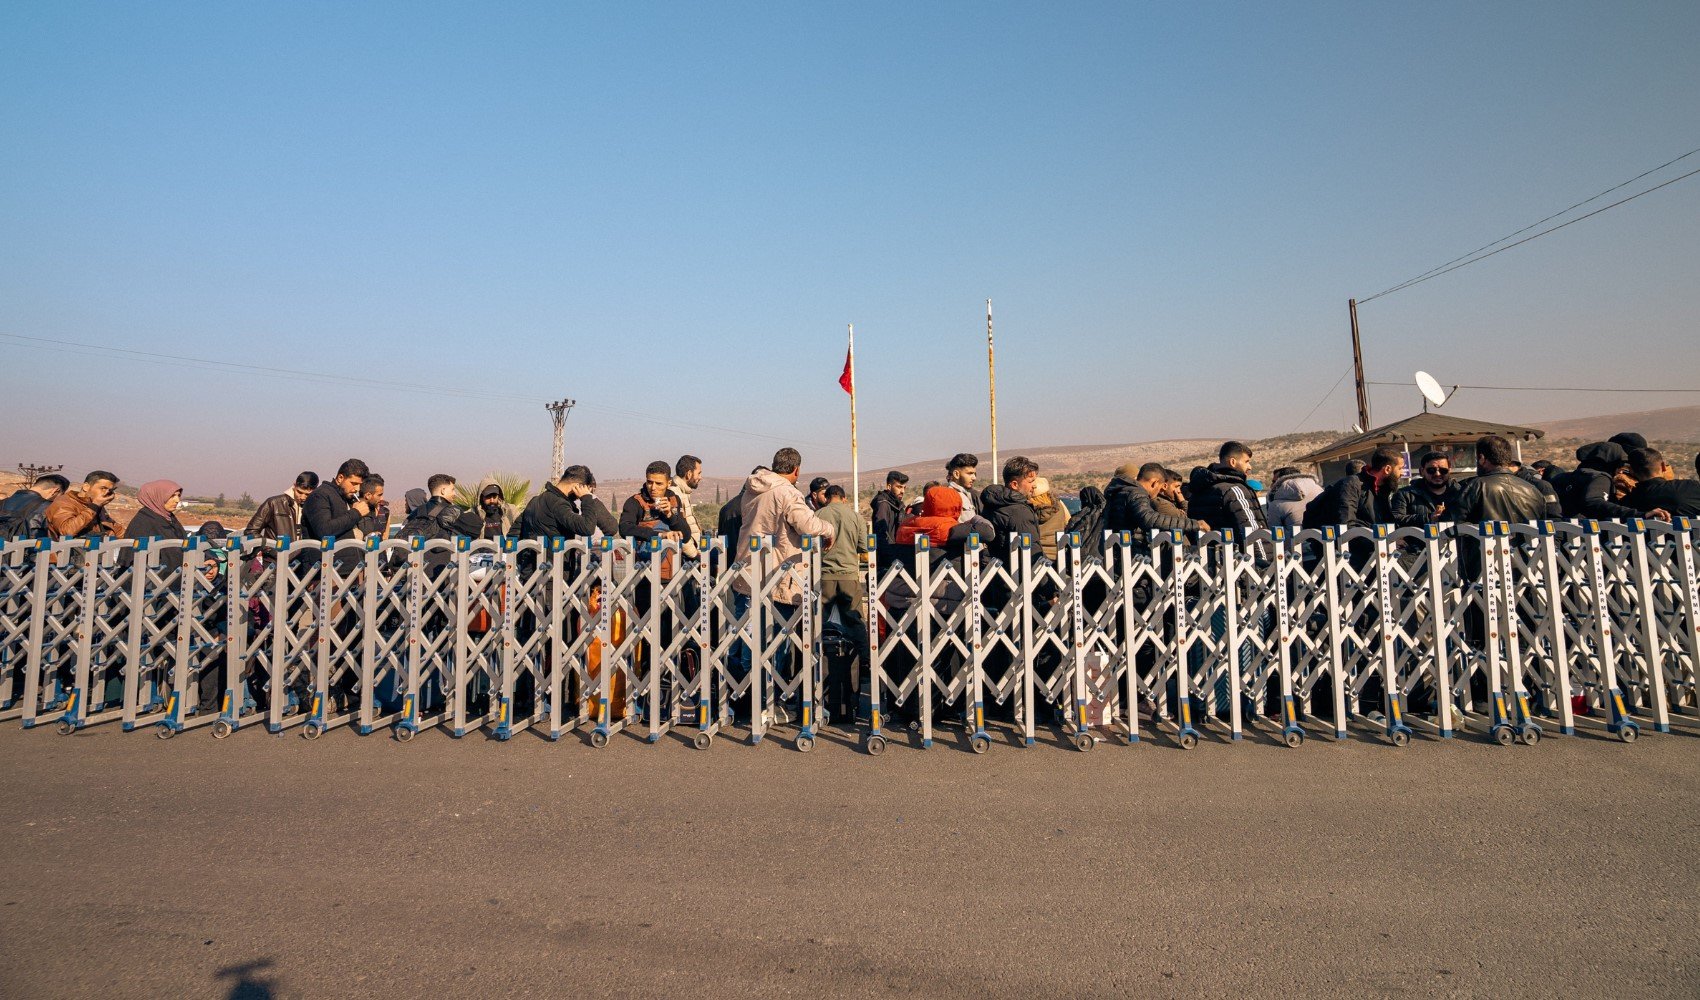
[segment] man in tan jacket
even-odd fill
[[[771,535],[774,546],[765,554],[764,573],[783,572],[785,576],[772,587],[772,600],[782,604],[796,604],[801,598],[805,581],[801,542],[803,535],[821,536],[823,547],[832,541],[834,529],[810,508],[805,497],[796,487],[802,458],[796,449],[787,447],[775,453],[771,468],[759,468],[745,483],[741,497],[742,525],[735,558],[743,559],[748,553],[750,538]],[[747,582],[741,576],[732,584],[739,594],[749,594]]]
[[[747,561],[751,539],[770,535],[774,543],[761,554],[761,579],[775,579],[769,592],[774,604],[795,606],[802,601],[807,582],[807,567],[800,543],[804,535],[816,536],[822,549],[832,541],[834,528],[810,509],[805,498],[796,486],[802,457],[796,449],[787,447],[776,452],[771,468],[757,468],[745,482],[741,496],[742,527],[732,559]],[[752,598],[746,577],[740,573],[733,582],[735,614],[741,618],[751,610]],[[734,647],[732,669],[736,681],[750,674],[750,652],[741,641]],[[775,653],[776,673],[790,676],[790,643],[783,643]],[[749,719],[747,703],[741,704],[736,714],[742,719]],[[759,682],[759,678],[751,678],[752,685]],[[771,624],[773,618],[761,615]]]
[[[61,493],[47,507],[46,520],[50,538],[75,538],[97,536],[117,536],[117,526],[105,509],[115,494],[118,477],[108,471],[96,470],[86,476],[83,484]]]

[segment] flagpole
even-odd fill
[[[986,303],[987,315],[987,353],[988,363],[991,451],[992,475],[996,477],[1001,475],[998,457],[996,417],[996,399],[995,366],[993,343],[992,301],[988,299]]]
[[[854,323],[848,325],[848,361],[851,377],[850,404],[850,432],[852,475],[853,483],[851,500],[855,509],[860,510],[859,471],[859,459],[857,434],[855,362],[854,357]]]

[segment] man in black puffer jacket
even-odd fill
[[[1130,463],[1121,467],[1105,489],[1106,506],[1103,527],[1110,532],[1130,531],[1137,546],[1149,548],[1149,538],[1155,533],[1179,530],[1207,531],[1211,526],[1204,521],[1159,513],[1153,499],[1165,481],[1165,469],[1160,463],[1152,462],[1137,467]]]
[[[1233,529],[1242,535],[1266,526],[1266,518],[1255,491],[1249,487],[1248,478],[1252,463],[1252,450],[1238,441],[1228,441],[1219,448],[1218,462],[1206,467],[1195,468],[1191,474],[1188,512],[1194,519],[1206,522],[1216,529]]]
[[[1010,536],[1026,534],[1037,540],[1040,527],[1038,512],[1029,502],[1038,476],[1039,466],[1024,456],[1015,456],[1005,463],[1002,472],[1002,483],[988,485],[981,493],[981,512],[994,528],[995,536],[987,541],[988,550],[1008,564],[1011,560]]]

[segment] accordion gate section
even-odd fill
[[[876,755],[901,736],[929,748],[945,735],[981,754],[1000,742],[1032,746],[1047,732],[1082,750],[1159,735],[1189,748],[1211,733],[1231,741],[1255,732],[1296,747],[1312,736],[1373,735],[1403,747],[1419,732],[1445,738],[1466,727],[1509,745],[1593,725],[1627,742],[1695,711],[1700,607],[1692,521],[1562,522],[1208,534],[1108,535],[1098,555],[1077,536],[1062,535],[1055,563],[1042,557],[1034,538],[1012,538],[1008,562],[992,557],[978,537],[949,555],[923,539],[896,559],[865,558],[862,743]],[[671,734],[704,749],[733,726],[747,726],[752,743],[781,731],[806,751],[825,725],[819,540],[782,562],[770,538],[751,538],[742,549],[626,539],[313,542],[233,538],[222,542],[13,541],[0,546],[0,718],[69,732],[109,722],[166,736],[208,725],[220,739],[246,727],[316,736],[342,726],[409,739],[430,727],[505,740],[531,729],[554,741],[577,730],[595,747],[628,729],[654,744]]]

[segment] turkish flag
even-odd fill
[[[847,350],[846,360],[840,377],[838,381],[843,390],[853,395],[854,394],[852,372],[852,356],[849,350]]]

